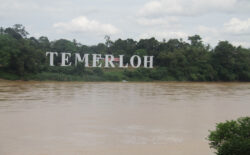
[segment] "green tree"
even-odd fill
[[[110,47],[111,46],[113,42],[112,43],[111,39],[109,35],[106,35],[104,36],[105,42],[106,47]]]
[[[19,39],[26,38],[29,33],[26,31],[24,26],[20,24],[15,24],[11,29],[10,27],[5,29],[4,32],[10,35],[16,39]]]
[[[217,46],[216,46],[213,54],[212,55],[212,63],[214,67],[215,68],[216,68],[218,75],[218,79],[224,81],[232,81],[237,80],[237,73],[235,74],[236,71],[235,68],[237,53],[236,48],[231,44],[227,41],[220,41]]]
[[[2,27],[0,27],[0,35],[4,34],[4,28]]]
[[[193,36],[189,36],[188,39],[189,40],[191,41],[191,45],[194,46],[198,47],[202,46],[202,39],[199,35],[195,35]]]
[[[38,44],[37,40],[33,37],[29,38],[30,39],[24,38],[27,33],[23,32],[25,31],[24,27],[18,25],[14,28],[7,28],[3,31],[7,32],[11,32],[11,33],[0,34],[0,65],[1,69],[4,69],[5,71],[14,73],[21,76],[25,74],[26,73],[36,73],[40,71],[45,61],[45,55],[36,45]]]
[[[10,67],[12,57],[16,55],[21,51],[17,48],[18,44],[17,40],[8,35],[0,35],[0,67],[7,69]]]
[[[40,36],[38,40],[40,48],[44,50],[45,50],[45,51],[50,49],[50,42],[48,38],[44,36],[41,36],[41,38]]]
[[[25,27],[21,24],[15,24],[13,27],[13,28],[15,31],[16,32],[20,34],[23,38],[24,38],[28,37],[26,36],[30,34],[25,30]]]
[[[210,135],[208,137],[210,147],[215,149],[217,155],[249,155],[250,153],[250,117],[244,117],[236,120],[226,121],[227,122],[217,124],[216,128],[214,131],[210,131]]]

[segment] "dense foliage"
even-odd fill
[[[91,46],[82,45],[75,40],[71,41],[65,39],[61,39],[53,41],[49,41],[48,37],[42,36],[38,38],[28,37],[28,33],[22,25],[17,24],[12,27],[6,28],[0,28],[0,78],[13,79],[56,80],[66,80],[101,81],[105,80],[112,81],[128,80],[145,81],[159,80],[170,81],[250,81],[250,50],[242,47],[235,47],[227,41],[220,41],[216,47],[212,48],[202,42],[202,38],[198,35],[188,37],[189,42],[186,42],[181,39],[174,39],[159,41],[154,38],[146,39],[142,39],[138,41],[131,39],[124,40],[120,39],[112,41],[109,36],[105,37],[106,42]],[[91,54],[96,53],[104,54],[111,53],[115,56],[122,54],[125,55],[123,63],[127,63],[132,55],[137,55],[141,56],[148,55],[154,56],[154,69],[146,69],[142,68],[134,69],[133,68],[123,69],[84,68],[84,65],[65,67],[49,67],[48,59],[45,55],[46,51],[79,53],[82,54],[87,53]],[[55,60],[55,64],[59,65],[61,61],[60,55]]]
[[[215,131],[210,131],[210,134],[208,138],[210,142],[210,146],[215,149],[217,150],[216,154],[219,155],[249,155],[250,153],[250,117],[244,117],[242,118],[237,119],[239,120],[226,121],[225,123],[221,123],[217,124],[216,129]]]

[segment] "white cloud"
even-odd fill
[[[168,22],[160,18],[156,19],[150,19],[144,18],[140,18],[136,20],[138,21],[137,22],[142,25],[148,26],[157,25],[161,24],[168,25]]]
[[[162,10],[162,2],[160,1],[151,1],[147,3],[143,6],[144,7],[139,10],[139,14],[142,15],[154,14],[158,12],[160,10]]]
[[[250,42],[246,42],[244,41],[240,42],[236,41],[234,41],[231,43],[235,46],[242,46],[248,48],[250,48]]]
[[[222,31],[220,27],[219,28],[217,27],[211,27],[210,25],[210,27],[202,25],[201,25],[196,28],[197,35],[198,34],[202,36],[202,38],[203,42],[207,44],[209,44],[213,46],[215,46],[219,40],[224,40],[223,37]]]
[[[114,34],[118,33],[118,29],[114,26],[110,24],[104,24],[99,22],[95,20],[90,20],[86,17],[85,16],[81,16],[76,18],[75,18],[68,22],[62,22],[56,23],[52,26],[55,28],[59,31],[62,32],[75,32],[80,33],[93,32],[99,34],[106,34],[111,35],[109,34]]]
[[[175,38],[179,39],[181,38],[186,39],[187,37],[189,35],[184,32],[178,31],[150,31],[152,32],[147,32],[140,35],[139,37],[142,39],[144,39],[154,37],[159,40],[166,39],[171,39]]]
[[[213,26],[208,27],[208,26],[201,25],[197,27],[196,26],[196,31],[203,36],[205,36],[205,38],[203,40],[209,43],[212,43],[212,45],[216,45],[220,40],[227,40],[229,41],[236,46],[242,45],[244,47],[250,47],[249,37],[250,35],[250,18],[249,18],[245,20],[241,20],[237,18],[233,18],[223,24],[218,26],[216,26],[216,25],[212,27]]]
[[[216,12],[234,12],[249,11],[250,3],[250,1],[244,0],[155,0],[147,3],[139,10],[138,14],[141,16],[158,16],[160,15],[164,16],[168,15],[179,16],[200,15],[205,13]]]
[[[10,0],[6,1],[2,1],[0,7],[0,16],[10,17],[11,16],[15,17],[20,16],[24,17],[22,16],[26,15],[27,17],[27,14],[31,16],[33,12],[33,14],[34,14],[38,12],[49,13],[55,13],[64,11],[64,9],[60,8],[57,6],[51,6],[48,2],[43,1],[42,3],[38,1],[26,0]],[[47,6],[46,4],[47,3]]]
[[[197,31],[198,29],[198,32],[206,34],[212,34],[210,33],[214,34],[218,33],[218,29],[212,27],[208,27],[203,25],[199,25],[201,26],[198,26]]]
[[[250,35],[250,18],[249,18],[245,20],[241,20],[237,18],[232,18],[227,22],[222,25],[223,26],[211,27],[212,26],[208,27],[203,25],[201,25],[197,27],[197,31],[202,34],[209,35],[219,36],[219,35],[223,36],[228,35],[235,36],[233,35],[241,36],[245,36]]]
[[[239,35],[250,35],[250,18],[249,18],[246,20],[241,20],[237,18],[232,18],[230,21],[224,24],[225,32],[232,34]]]
[[[160,18],[147,18],[141,17],[143,18],[138,18],[137,21],[140,25],[147,26],[161,25],[165,26],[169,26],[173,24],[176,26],[177,22],[178,24],[178,19],[176,17]]]

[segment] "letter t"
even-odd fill
[[[57,57],[58,53],[56,52],[46,52],[46,56],[49,55],[50,57],[50,66],[54,66],[54,55],[56,55]]]

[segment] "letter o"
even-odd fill
[[[133,55],[130,60],[130,63],[133,68],[137,68],[140,67],[141,63],[141,58],[137,55]],[[134,59],[137,58],[137,62],[138,60],[136,67],[134,64]]]

